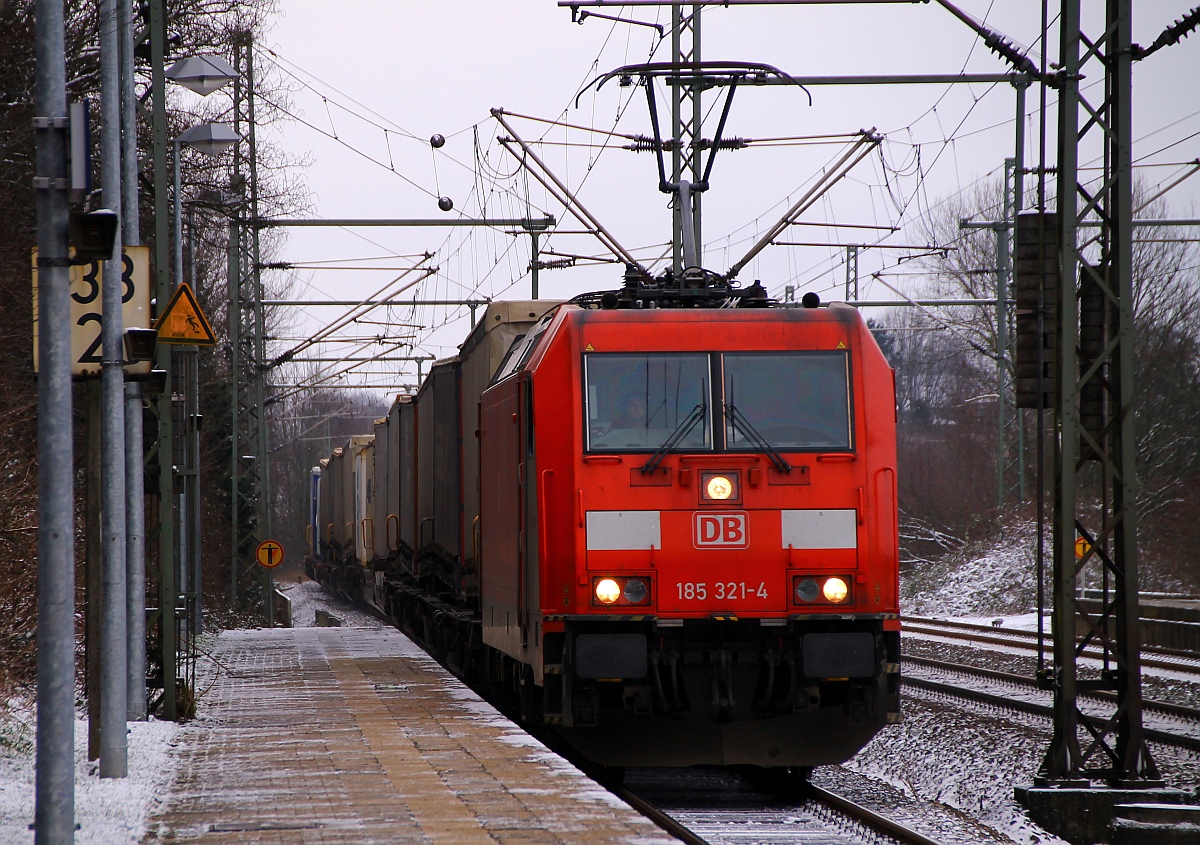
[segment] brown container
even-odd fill
[[[345,500],[343,490],[345,478],[343,468],[346,463],[344,459],[345,451],[343,447],[336,447],[329,460],[323,499],[327,499],[327,509],[328,521],[324,524],[330,554],[328,558],[330,562],[342,561],[345,544],[344,524]]]
[[[330,458],[322,458],[315,470],[319,469],[321,474],[319,484],[316,511],[316,524],[314,532],[314,546],[313,557],[321,561],[328,562],[333,554],[330,545],[331,537],[329,527],[332,522],[332,472],[330,468]]]
[[[416,549],[419,557],[431,556],[441,559],[447,566],[456,566],[461,552],[461,532],[459,522],[459,495],[461,487],[461,434],[459,428],[459,360],[457,356],[436,362],[421,387],[415,400],[416,408],[417,493],[416,497],[417,535]],[[445,573],[445,586],[457,590],[453,575]]]
[[[361,498],[356,487],[356,468],[361,465],[363,449],[374,440],[373,435],[354,435],[349,438],[340,450],[335,450],[335,460],[330,462],[333,468],[335,495],[333,522],[334,526],[335,548],[340,550],[337,559],[344,564],[358,564],[358,550],[361,543],[361,508],[357,500]]]
[[[353,498],[354,557],[352,562],[364,568],[368,566],[374,554],[375,540],[373,517],[375,446],[375,435],[360,435],[351,438],[351,463]]]
[[[396,461],[392,449],[393,440],[390,435],[390,415],[375,421],[373,430],[375,439],[372,497],[370,516],[374,542],[370,559],[377,568],[385,568],[390,560],[395,556],[398,531],[394,530],[389,534],[389,514],[395,514],[395,510],[389,511],[388,492],[395,484]]]
[[[393,405],[390,415],[391,424],[396,427],[398,439],[397,454],[397,512],[399,516],[399,540],[402,566],[411,572],[413,555],[417,547],[416,524],[416,421],[415,404],[412,396],[403,396]]]

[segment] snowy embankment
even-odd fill
[[[108,845],[112,843],[138,843],[146,830],[146,819],[157,797],[163,793],[174,773],[175,766],[171,754],[180,727],[177,723],[154,721],[129,723],[128,765],[129,777],[122,779],[100,779],[97,774],[98,762],[87,760],[87,723],[85,714],[80,713],[75,724],[75,819],[79,827],[74,840],[81,845]],[[34,842],[33,822],[35,801],[34,740],[34,713],[27,703],[10,702],[8,712],[0,712],[0,814],[0,844],[5,845],[23,845]]]
[[[81,706],[75,722],[75,819],[79,827],[74,841],[80,845],[136,845],[147,831],[146,821],[169,786],[177,768],[173,750],[184,727],[176,723],[154,720],[129,723],[129,777],[122,779],[99,779],[97,761],[87,761],[87,717]],[[0,705],[0,845],[31,845],[34,841],[33,823],[35,803],[35,715],[32,701],[11,701],[7,707]],[[317,583],[309,581],[301,584],[279,586],[292,602],[293,624],[297,627],[314,627],[317,607],[325,609],[347,626],[381,627],[380,621],[330,597]],[[216,667],[201,654],[197,679],[201,697],[198,706],[203,707],[202,695]]]
[[[1031,783],[1045,753],[1048,736],[1026,724],[1016,724],[1004,714],[985,717],[949,708],[917,696],[905,695],[903,722],[887,727],[846,766],[855,772],[885,781],[913,797],[952,808],[1015,841],[1029,845],[1066,845],[1032,823],[1013,795],[1013,786]],[[1035,531],[1032,525],[1020,524],[1007,531],[1005,540],[989,547],[969,547],[932,563],[916,566],[902,578],[901,614],[934,616],[1029,629],[1037,628],[1036,595]]]

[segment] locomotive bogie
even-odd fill
[[[710,764],[714,765],[809,766],[843,763],[892,718],[898,704],[898,633],[883,631],[878,619],[785,622],[780,626],[753,619],[599,621],[577,617],[566,621],[564,633],[548,637],[547,654],[562,661],[550,666],[545,679],[547,708],[542,721],[597,763],[610,766]]]

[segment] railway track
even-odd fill
[[[921,832],[813,784],[790,784],[764,775],[725,770],[686,770],[639,770],[630,785],[616,790],[617,794],[665,830],[689,845],[722,845],[802,841],[809,845],[943,845]]]
[[[1053,719],[1052,693],[1039,687],[1036,679],[1010,673],[919,657],[905,657],[902,662],[902,684],[964,700],[1041,716]],[[1169,746],[1200,751],[1200,709],[1162,702],[1144,701],[1143,706],[1143,729],[1147,739]],[[1080,708],[1098,714],[1111,711],[1116,696],[1104,691],[1086,691],[1079,694]]]
[[[1038,645],[1038,632],[923,617],[905,616],[903,620],[903,635],[940,638],[963,641],[984,646],[1000,646],[1036,652]],[[1142,647],[1142,666],[1200,675],[1200,654],[1152,647]],[[1090,647],[1083,652],[1084,657],[1100,660],[1104,657],[1102,652],[1096,648]]]

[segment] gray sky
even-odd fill
[[[579,26],[552,0],[402,2],[289,0],[261,43],[260,73],[272,63],[292,90],[294,120],[270,129],[271,138],[306,163],[302,171],[318,218],[442,218],[436,197],[451,196],[455,215],[514,217],[554,213],[568,230],[580,229],[494,140],[500,129],[488,112],[492,108],[629,134],[651,132],[643,91],[613,84],[575,96],[591,79],[622,64],[670,60],[670,38],[660,43],[655,29],[592,18]],[[741,88],[725,134],[755,139],[840,134],[874,126],[887,140],[804,216],[804,221],[899,227],[884,243],[920,244],[919,219],[947,197],[999,176],[1005,156],[1013,156],[1015,103],[1011,85],[812,87],[812,100],[796,87]],[[707,8],[703,14],[703,58],[763,62],[797,76],[1007,71],[1007,66],[945,9],[931,4]],[[278,258],[341,268],[296,270],[293,297],[353,299],[372,295],[401,274],[400,268],[428,250],[439,273],[403,295],[442,299],[529,297],[529,238],[490,229],[293,229]],[[623,151],[603,136],[521,120],[516,127],[527,140],[540,139],[538,153],[624,246],[646,261],[662,253],[670,237],[670,216],[651,154]],[[718,155],[704,209],[705,267],[723,273],[845,147],[808,144],[759,145]],[[1185,162],[1200,158],[1200,34],[1134,65],[1134,155],[1146,165]],[[776,295],[787,285],[840,299],[845,278],[843,242],[877,242],[884,230],[797,226],[785,237],[831,247],[769,247],[739,274],[745,285],[758,278]],[[387,337],[393,344],[414,333],[417,354],[451,355],[469,327],[464,308],[374,311],[350,334]],[[959,6],[1039,56],[1040,4],[1025,0],[962,0]],[[619,265],[542,272],[540,296],[554,299],[620,285]],[[1165,26],[1192,8],[1190,0],[1143,0],[1135,4],[1135,41],[1147,46]],[[902,289],[917,283],[911,276],[891,275],[903,249],[866,250],[860,258],[860,278],[876,272]],[[600,255],[603,247],[590,236],[555,234],[541,247],[564,254]],[[1029,89],[1026,158],[1037,164],[1038,91]],[[668,7],[592,10],[650,22],[670,23]],[[1193,215],[1200,178],[1168,194],[1179,215]],[[308,335],[340,312],[327,308],[300,314],[297,335]],[[1151,186],[1181,175],[1180,166],[1143,167],[1138,175]],[[885,286],[863,283],[863,297],[892,298]],[[427,139],[437,132],[448,140],[435,154]],[[442,329],[405,329],[411,322]],[[714,134],[715,114],[703,134]],[[412,367],[400,382],[415,381]]]

